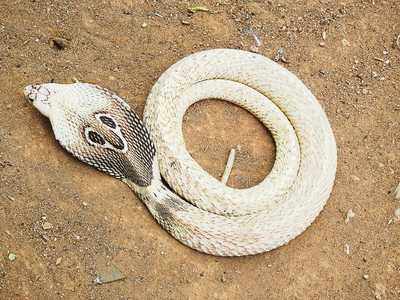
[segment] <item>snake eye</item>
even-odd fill
[[[105,140],[104,139],[101,135],[94,131],[90,130],[89,130],[87,134],[88,139],[93,143],[101,145],[103,145],[105,144]]]
[[[115,122],[112,118],[111,118],[107,116],[103,115],[99,117],[100,121],[105,125],[113,129],[116,129],[117,126]]]

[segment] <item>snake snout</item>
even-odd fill
[[[36,89],[35,85],[29,85],[24,88],[23,92],[26,98],[31,102],[33,102],[35,98],[34,95],[36,90],[37,92],[37,87]]]

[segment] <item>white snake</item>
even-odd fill
[[[201,52],[188,56],[172,66],[162,75],[154,86],[148,98],[144,114],[144,124],[122,99],[108,90],[95,85],[83,83],[29,85],[24,91],[27,97],[39,111],[50,119],[55,136],[62,146],[79,159],[122,180],[134,190],[160,224],[177,239],[189,247],[210,254],[224,256],[237,256],[261,253],[283,245],[304,231],[318,215],[329,197],[334,181],[336,169],[336,146],[334,137],[325,113],[313,95],[297,77],[276,63],[258,54],[229,49],[216,49]],[[251,188],[239,190],[226,186],[203,170],[193,159],[186,150],[182,133],[182,121],[184,113],[191,104],[206,98],[215,98],[227,100],[246,109],[256,116],[272,133],[276,146],[276,160],[270,174],[259,184]],[[160,170],[163,177],[177,194],[169,190],[161,181]]]

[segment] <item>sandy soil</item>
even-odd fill
[[[105,1],[28,1],[12,0],[0,3],[0,299],[11,299],[218,299],[400,299],[400,222],[394,219],[394,210],[400,206],[389,193],[400,179],[400,147],[400,51],[395,40],[400,33],[400,2],[375,0],[311,1],[198,1],[213,12],[188,13],[189,1],[137,1],[125,0]],[[78,162],[62,150],[53,137],[49,122],[24,100],[21,91],[25,85],[36,82],[71,82],[73,77],[105,86],[118,92],[141,114],[150,88],[165,69],[183,56],[203,49],[225,47],[254,50],[252,31],[262,40],[259,52],[272,59],[280,48],[284,48],[286,62],[279,62],[299,76],[319,99],[327,113],[337,138],[339,159],[336,185],[326,208],[306,232],[285,246],[265,254],[241,258],[219,258],[198,253],[180,244],[160,228],[133,193],[122,183]],[[274,159],[274,144],[267,131],[248,112],[223,102],[206,101],[193,106],[187,114],[184,129],[186,142],[192,154],[208,172],[217,177],[221,175],[230,148],[241,145],[229,185],[239,187],[253,186],[268,173]],[[114,265],[126,276],[125,280],[103,285],[94,284],[97,274],[108,271]],[[355,216],[347,225],[344,221],[348,209],[354,210]],[[64,39],[58,47],[51,42],[55,37]]]

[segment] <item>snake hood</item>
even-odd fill
[[[84,83],[64,84],[47,83],[38,85],[29,85],[24,90],[24,94],[41,113],[50,119],[55,136],[62,146],[80,160],[89,164],[119,179],[128,180],[137,188],[149,186],[153,178],[153,165],[155,153],[155,149],[148,132],[139,118],[130,108],[128,104],[111,91],[92,84]]]

